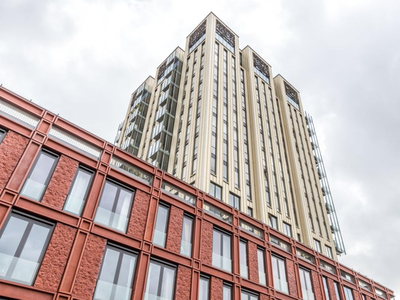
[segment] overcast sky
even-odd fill
[[[197,1],[171,0],[114,1],[0,0],[0,84],[103,138],[113,142],[117,127],[124,117],[131,93],[150,75],[155,76],[156,67],[178,46],[184,48],[187,35],[212,11],[240,36],[240,48],[249,45],[272,65],[274,76],[280,73],[300,91],[304,107],[313,117],[348,255],[339,259],[342,263],[400,293],[400,158],[400,26],[400,2],[393,0],[324,0],[291,1],[249,0],[245,1],[207,0]]]

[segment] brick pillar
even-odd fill
[[[259,283],[258,265],[257,246],[255,243],[249,241],[247,244],[248,248],[248,262],[249,276],[249,280]]]
[[[311,277],[313,288],[315,299],[316,300],[323,300],[322,291],[322,289],[321,282],[320,282],[318,274],[314,271],[311,271]]]
[[[192,272],[190,268],[185,267],[181,265],[178,266],[176,285],[175,300],[188,300],[190,299],[191,287],[190,283],[191,283]]]
[[[0,193],[7,183],[9,179],[24,151],[28,142],[28,139],[12,131],[8,131],[6,135],[0,145]]]
[[[293,261],[287,259],[286,261],[287,275],[288,286],[289,290],[289,294],[294,297],[298,297],[298,292],[297,281],[296,277],[297,277],[296,273],[296,269]]]
[[[219,300],[223,299],[223,281],[220,279],[215,277],[211,277],[210,284],[210,300]]]
[[[41,265],[36,279],[34,285],[34,287],[53,292],[57,291],[70,253],[77,230],[61,223],[57,223]]]
[[[181,237],[182,233],[183,215],[183,210],[178,208],[174,206],[171,206],[170,211],[169,223],[168,228],[166,244],[166,249],[179,254],[180,252]]]
[[[212,264],[212,253],[213,231],[213,224],[208,222],[204,220],[202,222],[201,234],[200,251],[200,260],[201,260],[203,264],[210,265]]]
[[[128,226],[127,235],[133,237],[140,239],[143,239],[149,207],[150,195],[140,190],[136,190],[134,199],[133,204],[132,213],[131,211],[130,221]]]
[[[62,210],[76,172],[78,167],[78,162],[66,156],[62,155],[59,160],[50,181],[45,193],[41,202],[44,204],[59,210]]]

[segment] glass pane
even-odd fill
[[[105,300],[119,299],[126,300],[130,299],[132,288],[133,274],[134,274],[136,258],[133,254],[128,254],[121,250],[107,247],[99,279],[97,283],[94,299]],[[115,282],[118,277],[118,283]]]
[[[259,249],[257,251],[258,264],[259,282],[260,284],[265,285],[266,285],[266,279],[265,268],[264,251],[263,251]]]
[[[120,193],[120,194],[117,200],[117,204],[113,218],[113,221],[111,227],[124,232],[126,229],[129,220],[130,210],[131,203],[133,195],[132,193],[121,188]]]
[[[125,253],[123,256],[120,273],[119,274],[118,285],[120,286],[131,287],[132,285],[136,262],[136,257]]]
[[[166,236],[167,230],[167,224],[168,220],[169,208],[162,205],[159,205],[158,209],[156,222],[154,235],[153,242],[155,244],[162,247],[165,247]]]
[[[49,227],[44,227],[37,224],[34,224],[25,243],[19,259],[16,264],[11,278],[17,281],[25,282],[31,284],[39,266],[39,260],[43,250],[47,238],[50,231]]]
[[[104,225],[109,226],[110,221],[112,214],[112,210],[117,191],[118,190],[117,186],[113,185],[108,182],[106,182],[104,187],[98,208],[96,212],[95,221],[96,222]]]
[[[248,276],[247,257],[247,244],[243,242],[240,242],[240,273],[242,277],[247,278]]]
[[[107,282],[113,283],[114,281],[117,265],[120,253],[111,248],[107,248],[106,251],[100,275],[100,280]]]
[[[301,285],[303,297],[304,300],[314,300],[314,295],[312,289],[311,281],[310,272],[306,270],[300,268],[299,270],[300,276]]]
[[[189,217],[185,216],[184,215],[182,230],[182,236],[180,252],[182,254],[190,257],[191,256],[192,244],[192,233],[193,219]]]
[[[199,300],[208,300],[209,298],[209,280],[206,278],[201,277],[200,279],[199,294]]]
[[[8,222],[5,226],[3,233],[0,239],[0,276],[6,276],[8,270],[16,252],[17,248],[21,241],[23,235],[26,229],[28,222],[22,219],[12,216],[11,216]]]
[[[173,296],[175,285],[174,283],[175,279],[175,269],[167,266],[164,266],[163,271],[163,279],[161,291],[160,299],[166,300],[169,299],[173,300]]]
[[[324,289],[326,300],[330,300],[330,296],[328,288],[327,279],[326,277],[323,277],[323,283]]]
[[[87,193],[92,176],[92,173],[78,168],[77,174],[72,187],[65,204],[64,210],[72,213],[78,215],[80,215],[85,202]]]
[[[224,285],[223,288],[223,300],[230,300],[232,299],[231,294],[231,287],[229,286]]]
[[[21,194],[29,197],[35,200],[39,201],[41,198],[46,187],[47,181],[54,164],[56,160],[56,157],[47,153],[42,151],[39,156],[33,168],[34,168],[27,179],[21,192]]]
[[[222,267],[221,252],[221,233],[217,231],[214,230],[213,233],[213,245],[212,247],[213,249],[212,264],[217,267],[221,268]]]
[[[145,300],[149,300],[158,299],[158,290],[160,282],[161,267],[158,263],[150,262],[149,272],[148,272],[146,288],[145,296]]]

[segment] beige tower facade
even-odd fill
[[[334,259],[345,251],[333,204],[319,152],[311,117],[305,115],[299,93],[281,74],[273,77],[271,66],[249,46],[239,49],[239,37],[211,12],[186,39],[185,50],[177,47],[157,69],[156,78],[150,77],[133,93],[125,118],[119,127],[115,143],[123,149],[145,160],[223,201],[324,254]]]

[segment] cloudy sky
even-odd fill
[[[150,75],[155,76],[155,69],[177,45],[184,48],[186,37],[211,10],[240,36],[240,47],[250,46],[272,65],[274,75],[281,74],[301,92],[304,107],[313,116],[343,235],[346,243],[347,255],[339,259],[342,263],[400,293],[400,258],[400,134],[396,132],[400,127],[400,3],[394,0],[316,0],[298,1],[250,0],[244,1],[210,0],[196,1],[170,0],[59,1],[0,0],[0,84],[109,141],[113,141],[118,125],[124,117],[131,92]]]

